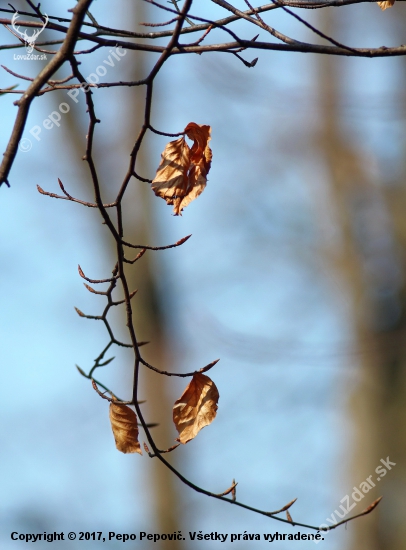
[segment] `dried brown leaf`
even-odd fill
[[[180,214],[180,205],[188,190],[188,172],[190,164],[190,149],[183,136],[177,140],[168,143],[165,148],[161,156],[161,161],[154,179],[152,182],[152,188],[156,195],[166,200],[167,204],[174,205],[174,211],[175,215]]]
[[[207,175],[210,169],[212,157],[212,153],[208,144],[211,138],[211,126],[197,124],[191,121],[185,128],[184,132],[194,142],[191,150],[184,137],[182,137],[167,144],[161,156],[161,161],[151,187],[156,195],[165,199],[167,203],[174,206],[174,215],[180,215],[183,209],[203,192],[207,181]]]
[[[138,439],[138,426],[137,417],[134,411],[125,405],[122,405],[116,402],[111,402],[110,407],[109,414],[113,433],[117,449],[124,453],[142,453]]]
[[[185,128],[185,133],[194,143],[190,152],[190,156],[191,166],[189,174],[189,185],[192,189],[188,196],[186,196],[182,202],[182,208],[186,207],[189,203],[202,193],[206,185],[207,179],[207,175],[211,166],[212,156],[212,152],[208,144],[211,138],[211,127],[207,125],[201,125],[191,122]]]
[[[179,435],[178,442],[185,444],[196,436],[200,430],[211,423],[214,419],[216,415],[219,396],[217,388],[212,380],[206,375],[196,372],[180,398],[175,403],[173,409],[173,420]]]
[[[382,10],[383,11],[393,6],[395,2],[395,0],[386,0],[378,2],[377,3],[378,5]]]

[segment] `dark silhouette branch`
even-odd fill
[[[18,111],[15,123],[0,168],[0,186],[4,183],[8,183],[8,177],[18,149],[18,145],[21,139],[27,119],[31,103],[41,88],[55,73],[72,54],[87,10],[92,0],[79,0],[78,4],[71,10],[73,14],[71,24],[67,30],[65,39],[60,49],[53,59],[42,69],[19,101],[17,101]]]

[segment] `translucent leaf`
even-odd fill
[[[113,433],[117,449],[124,453],[142,453],[138,439],[138,426],[137,417],[134,411],[125,405],[121,405],[116,402],[112,402],[110,405],[110,409],[109,414]]]
[[[395,0],[385,0],[383,1],[377,2],[379,7],[384,11],[385,10],[393,6],[395,2]]]
[[[197,124],[192,122],[186,126],[184,131],[188,137],[194,141],[191,150],[183,137],[167,144],[161,156],[161,161],[151,187],[156,195],[165,199],[167,203],[174,206],[174,214],[179,216],[185,207],[202,193],[206,185],[208,173],[211,165],[212,153],[209,145],[211,130],[210,126]]]
[[[180,398],[175,403],[173,409],[173,420],[179,435],[178,441],[184,444],[194,438],[200,430],[211,423],[214,419],[216,415],[219,396],[217,388],[212,380],[206,375],[196,372]]]

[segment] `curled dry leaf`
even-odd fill
[[[110,405],[109,415],[117,449],[124,453],[142,453],[138,439],[138,426],[137,417],[134,411],[127,406],[119,404],[113,401]]]
[[[196,372],[180,398],[175,403],[173,409],[173,420],[179,435],[178,442],[185,444],[196,436],[200,430],[211,423],[214,419],[216,415],[219,396],[217,388],[212,380],[206,375]]]
[[[383,1],[377,2],[379,7],[384,11],[385,10],[393,6],[395,2],[395,0],[385,0]]]
[[[207,125],[201,125],[191,122],[184,129],[185,134],[194,142],[191,149],[183,136],[178,139],[167,144],[161,156],[161,161],[151,187],[156,195],[166,200],[167,204],[174,205],[174,215],[180,215],[183,209],[203,192],[207,181],[207,175],[210,169],[212,157],[212,152],[208,144],[211,138],[211,127]]]

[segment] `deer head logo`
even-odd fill
[[[27,53],[32,53],[34,46],[36,40],[39,35],[45,28],[48,22],[48,15],[45,14],[45,22],[43,22],[42,28],[38,29],[34,29],[33,33],[31,36],[27,34],[27,31],[22,32],[19,30],[19,26],[16,26],[16,22],[19,17],[18,11],[16,11],[13,16],[11,21],[13,29],[23,38],[27,49]]]

